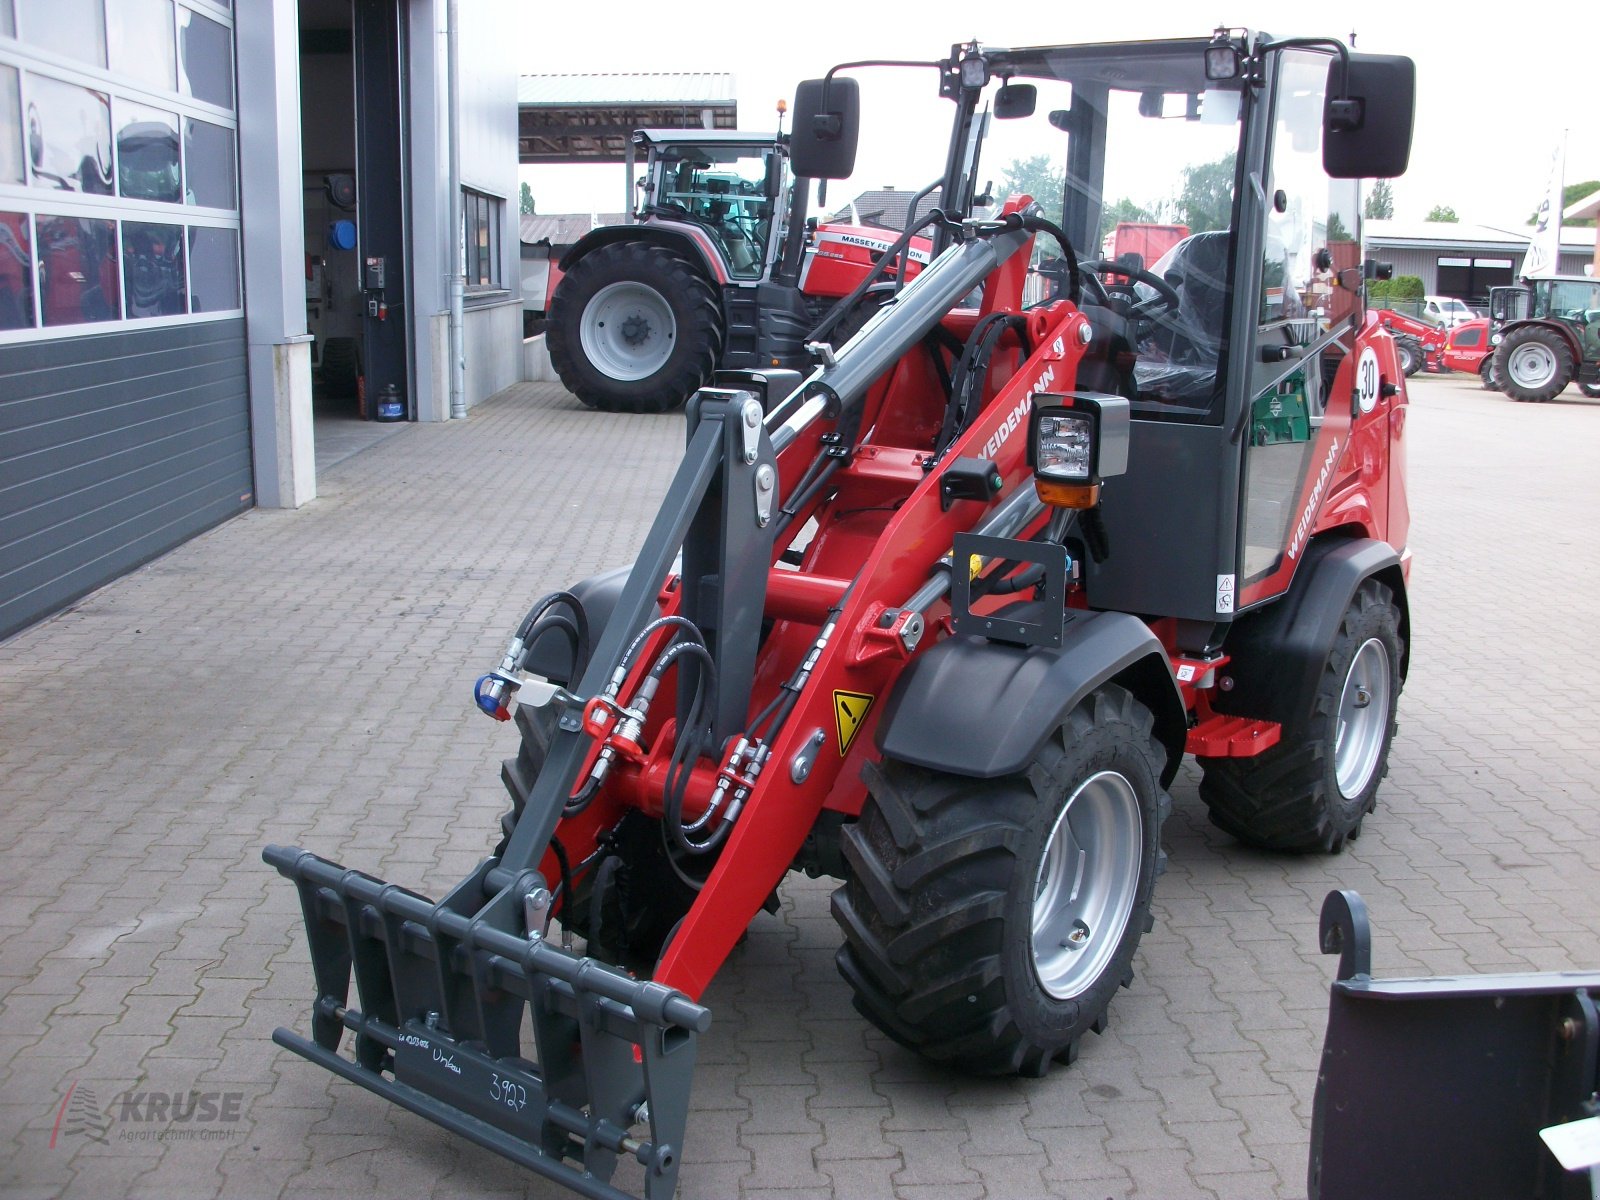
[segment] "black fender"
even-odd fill
[[[570,271],[577,262],[597,249],[615,243],[629,241],[651,242],[668,246],[677,251],[689,262],[697,265],[707,278],[720,285],[717,272],[707,260],[704,248],[686,233],[671,227],[644,222],[640,223],[596,228],[583,236],[560,258],[559,267],[564,272]],[[722,268],[724,275],[727,269],[725,263]]]
[[[586,579],[566,589],[582,604],[587,622],[590,647],[597,644],[617,604],[632,568],[623,566]],[[549,633],[535,641],[526,659],[526,670],[565,687],[572,684],[573,654],[571,642],[560,633]],[[563,613],[566,607],[558,605],[550,611],[555,614]]]
[[[1069,610],[1061,647],[1018,646],[972,637],[952,637],[929,649],[906,668],[891,692],[877,728],[877,746],[884,757],[967,777],[992,778],[1025,771],[1046,739],[1089,694],[1105,683],[1116,682],[1130,691],[1154,713],[1156,735],[1168,751],[1162,786],[1169,785],[1183,756],[1187,717],[1166,653],[1147,625],[1127,613]]]
[[[1390,589],[1400,613],[1402,684],[1409,666],[1410,632],[1409,608],[1400,557],[1392,545],[1372,539],[1334,536],[1312,541],[1285,596],[1266,606],[1240,615],[1233,623],[1222,649],[1232,656],[1211,696],[1212,708],[1221,713],[1281,723],[1286,736],[1298,735],[1311,715],[1316,691],[1346,609],[1364,581],[1376,578]]]

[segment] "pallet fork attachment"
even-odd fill
[[[1321,919],[1322,952],[1340,955],[1314,1103],[1308,1182],[1310,1200],[1409,1200],[1422,1195],[1474,1200],[1520,1196],[1557,1200],[1588,1200],[1592,1189],[1586,1176],[1564,1172],[1539,1139],[1540,1129],[1600,1113],[1596,1090],[1600,1082],[1600,972],[1558,972],[1376,980],[1370,977],[1370,932],[1365,905],[1355,891],[1333,891],[1325,898]]]
[[[592,959],[565,952],[538,936],[519,937],[495,928],[491,920],[510,906],[520,915],[531,897],[549,896],[537,871],[525,871],[483,906],[489,859],[440,903],[302,851],[273,846],[263,856],[299,889],[317,984],[312,1040],[278,1028],[273,1040],[324,1068],[518,1163],[595,1200],[627,1197],[609,1182],[624,1154],[643,1164],[646,1200],[666,1200],[676,1189],[698,1035],[710,1026],[710,1012],[672,988],[631,978]],[[520,1057],[518,1049],[524,1011],[530,1016],[538,1064]],[[355,1034],[354,1061],[337,1053],[345,1029]],[[359,993],[360,1010],[347,1005],[352,974]],[[649,1134],[636,1137],[631,1128],[646,1123]]]

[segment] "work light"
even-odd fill
[[[1029,431],[1029,464],[1034,472],[1036,488],[1042,501],[1059,507],[1092,508],[1099,502],[1099,486],[1103,478],[1126,472],[1130,413],[1126,398],[1084,393],[1053,394],[1036,393]]]

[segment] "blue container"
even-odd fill
[[[405,407],[396,385],[388,383],[381,391],[377,400],[375,413],[377,421],[390,422],[405,420]]]

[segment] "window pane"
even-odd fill
[[[116,104],[119,193],[125,197],[177,203],[181,198],[178,140],[178,122],[175,114],[126,102],[119,98]]]
[[[106,66],[106,49],[101,0],[17,0],[21,37],[26,41],[42,49],[102,67]]]
[[[15,37],[15,24],[10,5],[10,0],[0,0],[0,36]]]
[[[0,182],[19,183],[24,182],[21,114],[18,71],[13,67],[0,64]]]
[[[164,224],[123,222],[123,275],[129,318],[181,314],[187,311],[184,265],[183,226]]]
[[[233,68],[229,30],[222,25],[183,8],[179,14],[180,76],[180,89],[185,95],[229,109],[233,107]]]
[[[0,329],[31,328],[34,324],[33,287],[34,268],[28,218],[26,214],[0,212]]]
[[[239,308],[239,270],[237,236],[232,229],[190,227],[189,234],[191,308],[193,312],[211,312]]]
[[[233,210],[237,207],[236,167],[234,149],[234,135],[231,130],[192,118],[185,118],[186,201],[193,205]]]
[[[175,90],[175,56],[172,0],[107,0],[107,21],[111,68],[165,91]]]
[[[115,221],[40,215],[36,219],[38,239],[40,290],[43,323],[48,326],[115,320],[122,315],[116,257],[116,225]]]
[[[112,193],[111,162],[111,126],[109,97],[102,93],[46,77],[30,74],[28,80],[29,95],[28,134],[34,186],[108,195]]]

